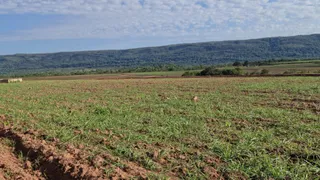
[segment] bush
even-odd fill
[[[250,73],[250,76],[259,75],[260,75],[260,73],[256,71],[254,71]]]
[[[237,74],[235,75],[243,75],[244,73],[244,71],[240,68],[235,68]]]
[[[243,73],[242,69],[238,68],[234,68],[236,69],[226,69],[222,70],[222,74],[225,75],[243,75]]]
[[[249,62],[247,61],[246,60],[243,64],[243,66],[249,67],[247,66],[249,66]]]
[[[215,68],[216,67],[209,67],[200,72],[200,75],[203,76],[208,76],[221,75],[222,74],[220,70]]]
[[[210,67],[205,69],[198,74],[201,76],[208,76],[225,75],[242,75],[244,74],[243,70],[239,68],[231,69],[225,69],[221,70],[217,69],[214,67]]]
[[[233,66],[242,66],[242,63],[238,61],[237,61],[233,63]]]
[[[192,72],[188,71],[182,74],[183,77],[194,76],[196,76],[200,73],[196,72]]]
[[[269,70],[265,69],[262,69],[261,73],[259,74],[264,75],[269,74]]]
[[[222,70],[222,74],[225,75],[234,75],[234,70],[230,69],[224,69],[226,70]]]

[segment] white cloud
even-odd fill
[[[45,28],[37,28],[21,30],[5,36],[0,34],[0,39],[4,40],[43,39],[93,38],[113,38],[129,36],[133,37],[150,36],[168,38],[185,36],[201,40],[211,40],[252,38],[256,37],[286,35],[320,33],[320,0],[279,0],[271,2],[268,0],[144,0],[144,4],[137,0],[0,0],[0,13],[9,14],[24,14],[28,13],[43,14],[56,14],[65,15],[69,19],[65,23],[59,24],[53,24]]]

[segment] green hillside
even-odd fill
[[[252,61],[276,59],[312,59],[320,57],[320,34],[302,36],[284,37],[267,38],[251,40],[225,41],[174,45],[123,50],[86,51],[78,52],[67,52],[44,54],[20,54],[0,56],[0,74],[20,72],[39,72],[48,70],[61,69],[101,68],[127,68],[149,66],[153,66],[163,64],[174,64],[183,66],[206,65],[226,63],[237,61]]]

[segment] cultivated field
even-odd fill
[[[269,71],[268,75],[273,76],[271,75],[287,74],[285,75],[300,74],[316,74],[320,75],[320,60],[291,60],[293,61],[274,62],[269,65],[255,66],[243,67],[245,66],[240,66],[244,73],[244,75],[254,73],[259,74],[263,69],[267,69]],[[71,75],[49,76],[45,76],[35,77],[37,76],[23,78],[29,80],[77,80],[94,79],[98,80],[111,79],[133,79],[150,78],[148,79],[155,78],[174,78],[181,77],[187,70],[183,70],[181,71],[170,71],[148,72],[138,72],[124,73],[98,74],[76,75]],[[219,69],[233,69],[236,67],[227,65]],[[198,70],[192,70],[188,72],[199,72],[203,70],[202,68]]]
[[[280,62],[276,62],[270,65],[259,66],[253,67],[245,67],[244,70],[246,72],[250,72],[248,73],[254,72],[258,72],[262,70],[262,69],[266,69],[270,71],[268,72],[271,74],[282,74],[286,72],[287,73],[300,74],[298,73],[305,74],[311,73],[316,74],[320,74],[320,60],[312,60],[308,61],[304,60],[306,61],[295,61],[289,62],[291,61]]]
[[[6,166],[4,158],[0,158],[0,178],[26,177],[71,179],[78,178],[129,178],[172,179],[180,178],[191,179],[287,179],[316,179],[320,177],[320,77],[280,77],[228,78],[183,78],[161,79],[76,80],[56,81],[58,80],[27,81],[17,84],[0,84],[0,131],[2,151],[7,153],[7,162],[17,161],[16,166]]]

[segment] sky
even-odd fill
[[[122,49],[185,43],[230,40],[251,39],[265,37],[299,35],[320,33],[320,0],[0,0],[0,54],[32,53],[110,49]]]

